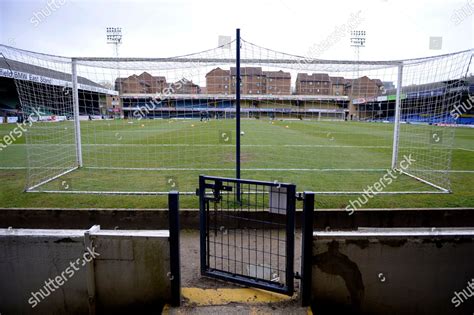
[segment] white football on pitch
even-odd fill
[[[240,134],[242,135],[245,135],[245,132],[243,131],[242,130]]]

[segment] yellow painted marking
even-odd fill
[[[165,305],[162,310],[162,315],[168,315],[169,313],[170,308],[169,304],[165,304]]]
[[[293,299],[291,297],[276,293],[269,292],[257,289],[247,288],[230,289],[228,288],[211,289],[191,288],[182,288],[182,296],[187,299],[189,304],[196,304],[197,306],[224,305],[232,302],[239,303],[253,304],[260,303],[268,303],[285,301]]]

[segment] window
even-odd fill
[[[313,85],[313,82],[309,82],[309,85]]]

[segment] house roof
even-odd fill
[[[299,82],[306,81],[308,82],[313,81],[311,82],[320,81],[318,82],[325,81],[330,81],[330,78],[328,74],[324,73],[314,73],[310,75],[309,75],[306,73],[298,73],[297,77],[297,81],[301,81]]]
[[[284,72],[281,70],[279,71],[263,71],[263,74],[268,78],[278,78],[291,79],[291,74],[288,72]]]
[[[131,75],[128,77],[117,78],[115,81],[118,82],[116,81],[124,82],[125,80],[129,80],[133,79],[138,80],[141,84],[149,86],[151,81],[166,82],[166,77],[162,76],[153,76],[147,72],[144,72],[137,76],[136,74]]]
[[[263,75],[263,72],[261,67],[241,67],[241,72],[240,70],[241,75],[245,76],[254,75]],[[236,67],[231,67],[230,72],[231,70],[231,75],[235,76],[236,74]]]
[[[230,75],[230,70],[224,70],[219,67],[216,67],[218,68],[213,69],[209,72],[206,74],[206,78],[207,77],[211,75],[228,75],[226,76]]]
[[[188,80],[184,78],[181,79],[181,80],[174,83],[173,84],[175,85],[179,83],[183,86],[190,87],[198,87],[199,89],[199,85],[198,85],[191,81],[193,80]]]
[[[330,77],[330,80],[332,84],[344,85],[346,83],[346,79],[343,77]]]

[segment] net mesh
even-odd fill
[[[235,59],[236,41],[220,47],[193,54],[170,58],[75,58],[78,84],[78,116],[74,115],[71,59],[28,52],[0,45],[6,75],[14,78],[28,130],[26,139],[28,177],[26,190],[37,191],[120,193],[154,193],[175,190],[193,192],[197,186],[198,175],[234,176],[236,161],[235,107],[236,77]],[[370,184],[376,182],[392,168],[403,170],[384,191],[389,192],[432,192],[450,190],[449,173],[455,120],[451,112],[465,93],[464,81],[470,65],[472,50],[435,57],[398,61],[373,61],[367,62],[316,60],[275,51],[241,40],[241,157],[242,177],[296,183],[299,190],[344,193],[364,190]],[[400,94],[400,123],[395,125],[397,88]],[[397,125],[399,129],[396,154],[397,159],[393,159],[394,136]],[[76,125],[80,125],[80,138],[75,131]],[[399,81],[400,64],[403,73]],[[408,156],[411,163],[406,167]]]

